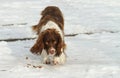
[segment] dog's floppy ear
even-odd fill
[[[36,42],[30,50],[33,54],[37,54],[37,55],[41,54],[41,53],[44,48],[43,38],[43,34],[41,33],[38,37],[37,41]]]
[[[57,33],[57,37],[58,43],[57,41],[57,46],[56,51],[57,49],[56,56],[60,56],[63,51],[64,48],[63,41],[60,35],[58,34]]]

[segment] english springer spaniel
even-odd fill
[[[42,16],[38,24],[32,27],[32,29],[36,32],[37,32],[38,37],[35,44],[33,46],[30,50],[33,54],[41,55],[42,59],[42,63],[49,64],[55,64],[53,65],[60,64],[64,64],[66,60],[66,55],[64,51],[66,46],[64,39],[64,20],[63,15],[59,8],[55,6],[49,6],[47,7],[43,10],[41,14]]]

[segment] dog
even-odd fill
[[[64,38],[64,20],[63,15],[61,11],[58,7],[54,6],[49,6],[45,8],[41,13],[42,16],[38,24],[33,26],[32,25],[32,29],[36,32],[38,37],[37,38],[37,39],[35,43],[31,48],[30,51],[34,54],[41,55],[42,59],[42,63],[47,64],[55,64],[53,65],[60,64],[64,64],[66,60],[66,55],[65,50],[66,46]]]

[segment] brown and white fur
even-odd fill
[[[37,32],[38,37],[35,44],[33,46],[30,50],[32,53],[39,55],[40,54],[42,58],[42,63],[49,64],[64,64],[66,60],[66,56],[64,50],[66,46],[64,39],[64,19],[62,14],[59,8],[55,6],[49,6],[47,7],[43,10],[41,14],[42,16],[38,24],[32,27],[35,32]]]

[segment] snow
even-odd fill
[[[77,0],[75,1],[69,0],[20,0],[0,0],[0,78],[57,78],[111,78],[120,78],[120,60],[119,62],[120,56],[120,21],[119,23],[120,17],[120,1],[118,0]],[[34,38],[35,36],[33,32],[31,30],[31,26],[38,23],[38,22],[40,18],[40,13],[45,7],[50,5],[54,5],[59,7],[62,11],[64,15],[65,19],[65,34],[77,34],[79,35],[69,37],[65,37],[65,40],[67,44],[66,55],[67,53],[67,62],[63,65],[49,65],[41,64],[41,57],[39,56],[33,55],[29,50],[33,44],[34,44],[35,40],[21,40],[8,42],[3,40],[9,39],[30,38]],[[41,66],[41,68],[36,68],[32,66]]]

